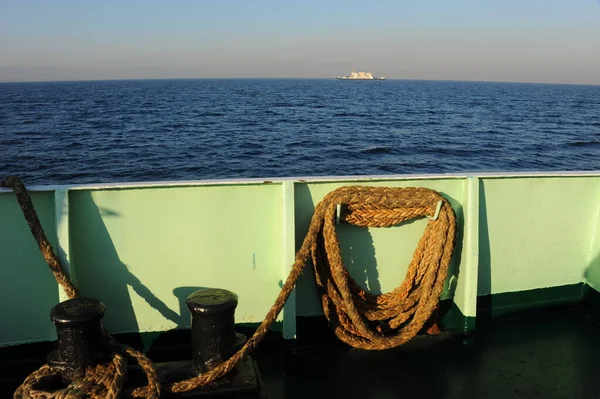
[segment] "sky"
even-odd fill
[[[342,1],[334,0],[272,1],[213,0],[145,1],[121,0],[84,1],[78,0],[0,0],[0,81],[190,78],[332,78],[350,73],[354,68],[392,79],[468,80],[600,84],[600,0],[396,0]]]

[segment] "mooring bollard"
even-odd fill
[[[59,369],[64,383],[69,383],[83,377],[86,367],[93,366],[108,360],[109,354],[106,341],[102,331],[102,319],[105,313],[105,307],[100,301],[94,298],[84,298],[80,297],[62,302],[51,309],[51,319],[56,328],[58,348],[48,355],[49,364]]]
[[[229,359],[246,342],[246,336],[235,332],[235,310],[238,304],[238,298],[235,293],[223,289],[211,288],[205,288],[194,292],[186,298],[186,305],[191,314],[192,361],[154,363],[161,380],[167,382],[175,382],[208,372]],[[241,362],[225,376],[206,385],[191,391],[173,394],[176,398],[191,398],[222,397],[242,399],[266,398],[257,366],[249,355]]]
[[[244,336],[235,332],[234,314],[238,303],[238,298],[235,293],[221,289],[205,289],[194,292],[187,298],[186,303],[192,317],[192,339],[193,357],[192,368],[194,372],[201,374],[211,370],[216,366],[229,358],[237,346],[245,340]]]

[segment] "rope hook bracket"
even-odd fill
[[[426,215],[427,218],[433,221],[436,221],[439,217],[440,212],[443,204],[443,201],[441,200],[439,201],[438,201],[436,209],[434,216],[430,216]]]

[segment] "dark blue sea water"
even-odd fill
[[[243,80],[184,80],[11,83],[0,83],[0,176],[17,173],[29,184],[52,184],[199,179],[333,175],[350,175],[502,171],[600,170],[600,86],[387,80],[382,82],[321,80]]]

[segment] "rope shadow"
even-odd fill
[[[340,247],[346,268],[355,281],[364,289],[374,294],[381,294],[381,284],[379,280],[379,274],[377,266],[377,260],[372,236],[368,229],[341,223],[339,227],[338,232],[340,239]]]
[[[109,209],[100,207],[96,204],[90,192],[81,191],[76,193],[76,200],[72,201],[71,212],[71,227],[72,253],[79,289],[87,296],[95,296],[103,302],[107,309],[104,321],[108,330],[117,333],[126,333],[124,341],[135,348],[145,350],[148,345],[139,334],[139,327],[129,288],[139,296],[151,307],[156,310],[166,319],[174,323],[179,327],[189,324],[186,317],[170,309],[160,298],[156,297],[140,279],[131,272],[125,263],[121,260],[105,223],[105,218],[114,217],[122,217],[119,213]]]

